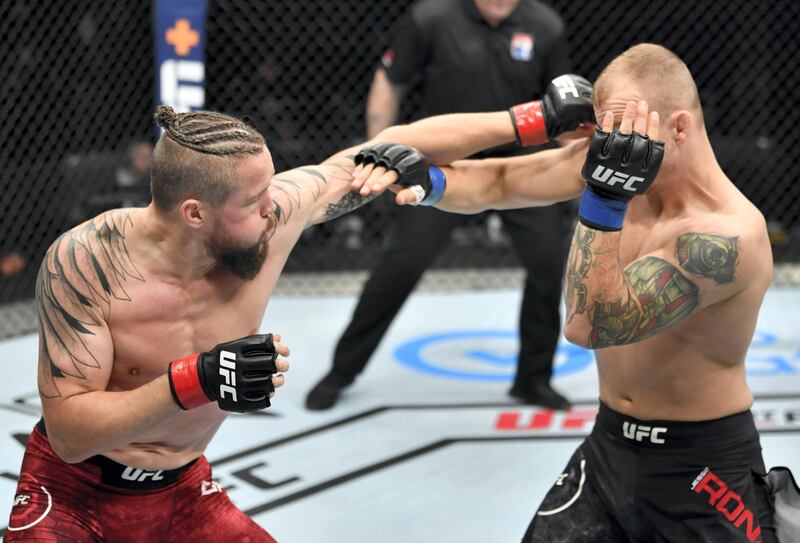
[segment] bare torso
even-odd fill
[[[130,300],[113,300],[110,307],[108,323],[114,346],[114,359],[110,379],[106,390],[113,391],[134,389],[164,374],[171,360],[209,349],[222,342],[256,333],[266,310],[269,297],[300,230],[296,227],[280,225],[270,242],[269,255],[258,277],[251,281],[242,281],[225,270],[188,284],[180,284],[173,279],[151,272],[136,253],[137,225],[141,224],[134,209],[132,222],[134,226],[127,236],[131,250],[131,260],[144,280],[128,279],[124,288]],[[167,424],[128,445],[103,454],[121,463],[143,468],[167,469],[185,464],[201,455],[227,414],[212,403],[203,407],[180,413]]]
[[[764,230],[763,241],[756,249],[741,253],[739,259],[761,259],[770,264],[762,266],[758,274],[736,295],[699,311],[671,327],[648,339],[628,345],[596,350],[601,400],[615,410],[640,419],[685,420],[711,420],[743,411],[751,406],[753,397],[745,378],[744,360],[755,328],[760,305],[771,277],[771,252]],[[631,206],[620,241],[620,256],[623,268],[636,259],[664,248],[674,254],[677,237],[688,232],[714,232],[730,235],[744,235],[746,229],[763,228],[763,219],[758,211],[727,181],[726,190],[718,197],[718,206],[711,210],[688,207],[678,216],[667,219],[654,217],[645,206],[638,206],[635,199]]]
[[[352,194],[353,149],[347,149],[316,166],[307,166],[272,176],[269,154],[257,154],[238,163],[239,185],[215,211],[198,212],[203,206],[175,208],[164,215],[153,203],[148,208],[111,210],[77,226],[54,241],[43,261],[37,282],[40,331],[38,385],[49,437],[54,450],[64,461],[78,462],[99,453],[126,465],[152,470],[177,468],[200,456],[227,415],[213,403],[183,412],[172,398],[166,374],[171,361],[213,349],[216,345],[258,333],[270,296],[292,248],[306,227],[344,214],[372,199]],[[266,259],[254,279],[243,280],[250,273],[239,270],[238,276],[212,256],[208,239],[249,239],[252,244],[259,234],[269,240]],[[284,357],[288,352],[282,340],[275,349]],[[286,368],[286,361],[279,357],[277,367]],[[271,322],[268,332],[280,333]],[[212,227],[217,238],[208,238]]]

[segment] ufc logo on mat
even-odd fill
[[[664,444],[666,441],[658,436],[667,432],[667,428],[663,427],[653,427],[645,425],[639,425],[625,421],[623,424],[623,434],[626,438],[640,442],[646,439],[655,444]]]
[[[746,507],[740,495],[728,488],[727,484],[713,473],[707,466],[694,480],[691,487],[696,494],[707,493],[709,505],[713,507],[737,528],[744,530],[748,541],[755,543],[761,543],[761,532],[757,517],[751,510]]]
[[[570,77],[566,75],[562,75],[552,80],[552,82],[559,90],[560,97],[564,100],[567,96],[567,94],[571,94],[575,98],[579,98],[579,94],[574,82]]]
[[[618,183],[624,183],[623,188],[626,190],[634,192],[637,190],[632,184],[645,180],[641,177],[633,176],[598,165],[591,176],[594,179],[610,186],[613,186]]]
[[[220,392],[220,398],[225,398],[225,393],[229,393],[229,394],[234,402],[239,401],[237,400],[236,383],[236,376],[235,372],[236,366],[236,354],[223,350],[220,353],[220,365],[219,374],[225,379],[225,383],[220,385],[219,394]]]
[[[126,467],[121,476],[124,479],[129,481],[144,482],[147,478],[151,478],[154,481],[158,481],[163,479],[163,470],[159,470],[154,472],[142,470],[141,468]]]

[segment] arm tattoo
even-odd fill
[[[378,194],[372,194],[363,198],[358,192],[349,192],[342,197],[339,201],[333,204],[328,204],[326,208],[325,221],[331,220],[348,213],[353,210],[369,202],[378,196]]]
[[[40,327],[40,346],[43,363],[48,365],[42,372],[47,387],[41,392],[44,397],[59,397],[60,393],[55,379],[67,376],[85,380],[85,368],[99,368],[100,364],[86,344],[85,337],[93,335],[92,328],[100,325],[101,311],[109,308],[112,300],[131,301],[124,287],[127,279],[145,280],[130,259],[125,240],[125,229],[133,224],[126,211],[111,211],[60,237],[46,255],[40,268],[36,284],[36,294]]]
[[[665,260],[651,256],[633,262],[624,273],[627,292],[624,297],[611,301],[596,301],[591,312],[591,329],[590,343],[593,348],[599,348],[636,342],[650,337],[688,316],[695,310],[699,302],[699,288],[680,273],[677,268]]]
[[[576,227],[571,248],[569,253],[565,283],[565,302],[568,315],[567,322],[571,321],[576,315],[584,313],[587,308],[586,289],[585,280],[592,262],[592,252],[590,245],[595,236],[595,231],[590,229]]]
[[[306,196],[306,205],[319,199],[324,187],[330,181],[336,181],[349,182],[352,174],[352,168],[354,155],[349,155],[329,161],[318,167],[306,167],[298,168],[292,171],[303,175],[273,177],[272,186],[277,192],[285,195],[284,201],[285,205],[277,205],[276,218],[285,225],[289,222],[295,209],[301,209]],[[310,202],[307,196],[311,197]]]
[[[718,284],[733,282],[735,269],[738,257],[738,235],[733,237],[700,233],[687,233],[679,237],[676,244],[676,255],[679,263],[683,269],[695,275],[712,279]]]

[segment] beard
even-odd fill
[[[260,271],[268,255],[269,239],[274,229],[274,224],[271,220],[269,226],[263,233],[255,244],[243,247],[234,240],[227,231],[223,229],[218,222],[214,233],[207,245],[208,251],[218,264],[226,268],[239,278],[249,281],[255,278]]]

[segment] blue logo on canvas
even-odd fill
[[[511,381],[515,373],[519,347],[519,332],[504,330],[457,330],[426,335],[408,341],[395,349],[394,356],[399,363],[413,370],[444,378],[481,381]],[[800,366],[800,350],[784,347],[778,335],[757,330],[746,358],[746,369],[748,377],[772,377],[798,374]],[[594,352],[562,341],[557,348],[554,364],[554,376],[563,377],[590,369],[594,363]]]
[[[400,345],[393,353],[398,362],[414,370],[446,378],[485,381],[511,381],[516,369],[519,339],[518,332],[502,330],[460,330],[426,335]],[[563,376],[579,372],[593,365],[594,357],[592,352],[572,344],[563,344],[558,347],[555,360],[554,375]]]

